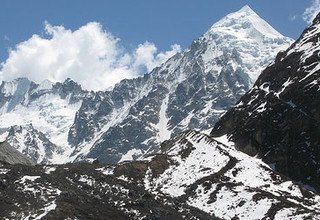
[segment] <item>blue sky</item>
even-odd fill
[[[0,50],[0,60],[2,61],[6,58],[8,47],[14,47],[15,44],[31,37],[34,33],[41,34],[43,30],[45,19],[53,25],[61,25],[74,30],[91,21],[96,21],[101,23],[106,30],[121,38],[124,45],[133,47],[146,40],[155,43],[160,50],[168,49],[171,44],[176,43],[180,44],[183,48],[187,47],[194,38],[196,38],[204,32],[215,22],[228,13],[235,11],[247,4],[251,6],[260,16],[266,20],[281,33],[290,37],[297,38],[307,23],[300,18],[306,8],[311,4],[311,0],[254,0],[250,1],[238,0],[163,0],[159,1],[149,0],[119,0],[115,1],[101,0],[57,0],[53,1],[45,0],[30,0],[26,1],[8,0],[2,0],[0,10],[0,35],[1,39]]]
[[[104,75],[106,71],[112,77],[108,79],[111,85],[123,78],[131,78],[143,68],[146,72],[158,65],[174,53],[189,46],[192,41],[208,30],[210,26],[229,13],[236,11],[245,5],[249,5],[253,10],[282,34],[296,39],[307,25],[306,21],[302,18],[305,10],[313,4],[319,9],[320,0],[189,0],[85,0],[30,0],[26,1],[10,0],[2,0],[0,7],[0,61],[2,65],[0,72],[0,80],[9,80],[8,75],[19,76],[29,73],[33,73],[33,80],[43,80],[38,77],[39,73],[49,73],[48,78],[54,81],[61,80],[65,71],[87,75],[97,70],[97,66],[101,66],[100,72],[96,74]],[[85,61],[93,56],[74,52],[89,45],[92,53],[98,53],[97,57],[110,57],[111,61],[102,63],[96,62],[98,60]],[[64,67],[71,62],[78,62],[70,68]],[[81,69],[80,66],[90,66],[86,69]],[[7,53],[11,47],[12,54]],[[61,60],[65,59],[64,63],[56,60]],[[48,43],[45,39],[51,39]]]

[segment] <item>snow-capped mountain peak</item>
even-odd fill
[[[231,66],[235,69],[239,66],[241,66],[247,76],[243,77],[249,80],[249,86],[251,87],[262,71],[273,59],[279,51],[286,50],[293,41],[292,39],[282,35],[264,20],[260,17],[248,6],[243,6],[239,11],[229,14],[214,24],[200,39],[201,43],[207,45],[207,51],[203,54],[205,65],[212,66],[212,60],[221,57],[222,55],[229,54],[232,58]]]
[[[31,82],[26,78],[18,78],[11,81],[7,82],[5,82],[3,81],[0,87],[1,92],[6,96],[17,95],[23,95],[29,88]]]
[[[37,88],[37,91],[50,90],[53,88],[54,83],[49,80],[45,80],[41,82]]]
[[[249,14],[255,13],[249,5],[246,5],[242,7],[238,12],[245,12]]]
[[[98,100],[94,97],[86,99],[78,112],[73,125],[69,133],[69,141],[77,150],[74,155],[80,160],[87,158],[94,158],[102,162],[115,163],[131,156],[132,152],[152,153],[157,151],[161,142],[187,129],[206,130],[249,89],[259,74],[274,58],[279,51],[288,48],[292,40],[279,34],[270,38],[255,30],[254,26],[263,27],[264,22],[251,9],[245,7],[239,11],[231,14],[220,21],[201,37],[193,41],[188,49],[174,56],[162,65],[143,77],[131,80],[125,80],[116,85],[113,90],[107,92]],[[228,27],[227,22],[235,23]]]
[[[256,13],[247,5],[238,11],[233,13],[229,14],[214,24],[211,28],[209,32],[221,31],[225,31],[231,33],[229,34],[234,34],[238,37],[245,33],[244,37],[257,37],[251,34],[260,34],[265,37],[272,38],[283,38],[284,36],[282,35]]]
[[[5,113],[10,111],[14,109],[18,104],[26,100],[25,96],[28,92],[29,91],[31,86],[32,86],[32,82],[30,81],[26,78],[17,78],[17,79],[7,82],[3,81],[0,86],[0,111],[1,113]]]

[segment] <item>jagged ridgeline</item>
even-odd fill
[[[68,132],[74,121],[75,114],[80,107],[83,99],[91,94],[81,89],[81,86],[69,79],[62,83],[53,83],[47,80],[39,84],[33,82],[25,78],[19,78],[9,82],[3,82],[0,86],[0,131],[1,139],[4,139],[19,151],[28,156],[36,163],[60,163],[64,161],[68,158],[67,151],[69,149],[67,139]],[[66,154],[66,158],[62,157]]]
[[[3,82],[0,88],[0,94],[1,120],[7,122],[0,125],[4,137],[8,135],[6,131],[10,130],[8,139],[10,143],[22,152],[30,156],[36,163],[62,163],[92,159],[96,159],[104,163],[116,163],[120,161],[135,159],[145,154],[158,152],[160,143],[187,129],[191,129],[204,131],[209,129],[245,92],[249,90],[260,73],[275,57],[278,52],[287,48],[293,40],[281,35],[246,5],[240,10],[223,18],[212,26],[207,32],[197,39],[184,51],[175,55],[163,64],[144,76],[130,80],[124,80],[115,86],[111,91],[95,92],[86,92],[78,85],[70,80],[63,83],[54,84],[47,81],[39,85],[31,82],[26,79],[20,79],[9,82]],[[20,127],[9,128],[14,125],[19,125]]]

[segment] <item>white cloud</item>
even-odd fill
[[[294,16],[289,16],[289,20],[294,21],[298,18],[300,17],[296,15],[292,15]]]
[[[313,1],[310,7],[309,7],[304,11],[303,15],[303,19],[310,24],[311,24],[313,20],[320,11],[320,0],[313,0]]]
[[[30,39],[18,44],[15,48],[10,50],[8,59],[1,64],[0,80],[11,80],[18,77],[26,77],[37,82],[47,79],[51,81],[63,81],[68,77],[80,83],[84,88],[92,90],[103,90],[126,78],[133,78],[144,73],[143,70],[149,71],[162,63],[181,49],[179,45],[173,45],[170,51],[158,53],[155,45],[148,42],[141,44],[132,52],[126,52],[120,44],[120,40],[104,30],[100,24],[96,22],[92,22],[85,25],[74,31],[67,29],[62,26],[53,26],[46,22],[45,25],[45,31],[46,37],[42,37],[38,35],[33,35]]]
[[[137,67],[141,66],[146,68],[148,70],[146,71],[151,71],[154,67],[158,66],[164,62],[176,53],[181,51],[181,49],[179,45],[175,44],[171,46],[171,50],[169,51],[157,53],[157,49],[155,45],[152,43],[146,42],[143,44],[138,45],[138,47],[135,51],[134,56],[134,66]]]

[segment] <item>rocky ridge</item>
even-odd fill
[[[6,142],[0,142],[0,164],[16,164],[29,165],[34,165],[35,163],[24,155],[18,151],[9,144]]]
[[[319,149],[320,141],[320,108],[320,98],[319,100],[320,90],[320,15],[318,15],[314,20],[312,25],[305,30],[297,41],[287,50],[278,54],[274,62],[263,71],[251,90],[246,93],[231,110],[227,112],[215,126],[211,133],[212,136],[219,136],[227,134],[234,143],[236,148],[252,156],[256,156],[274,167],[274,169],[296,180],[312,186],[315,190],[319,191],[320,187],[320,153]]]

